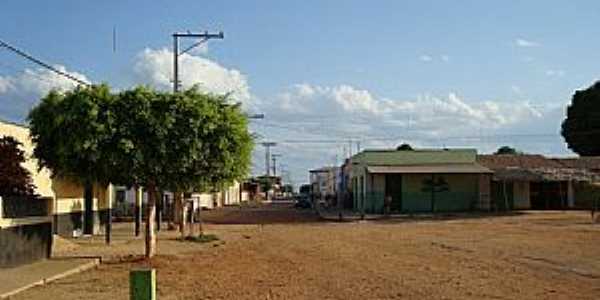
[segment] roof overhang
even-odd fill
[[[399,174],[403,173],[410,174],[490,174],[494,172],[489,169],[476,163],[472,164],[442,164],[420,165],[383,166],[368,166],[366,170],[370,173],[383,174]]]

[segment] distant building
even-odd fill
[[[327,201],[329,205],[334,205],[337,201],[337,193],[340,183],[340,167],[324,167],[322,168],[310,170],[310,181],[312,188],[312,193],[315,198],[322,201]]]
[[[599,158],[574,158],[550,159],[541,155],[527,154],[498,154],[494,155],[478,155],[478,162],[494,171],[491,183],[492,206],[499,209],[563,209],[590,206],[583,201],[590,193],[585,191],[587,183],[599,180],[600,162]],[[582,203],[577,203],[578,198]]]
[[[416,212],[437,212],[464,211],[476,209],[489,209],[490,180],[491,170],[476,162],[476,149],[433,149],[399,150],[393,150],[365,150],[351,157],[349,171],[350,184],[353,195],[353,208],[357,211],[367,213],[383,213],[386,207],[393,212],[411,213]]]

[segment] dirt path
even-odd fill
[[[177,244],[158,245],[164,254],[148,263],[157,268],[159,299],[478,299],[600,299],[600,227],[589,224],[587,215],[579,213],[536,213],[519,216],[458,220],[406,222],[382,221],[358,223],[334,223],[316,222],[313,217],[282,209],[270,209],[250,212],[218,211],[208,214],[205,219],[219,224],[237,220],[237,225],[207,225],[207,230],[218,234],[224,240],[210,245],[185,245],[184,252],[170,251],[164,247],[177,247]],[[97,270],[82,274],[21,294],[18,299],[127,299],[129,269],[146,262],[125,262],[103,265]],[[253,221],[252,216],[261,218]]]

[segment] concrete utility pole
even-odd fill
[[[277,145],[273,142],[263,142],[262,145],[263,146],[265,147],[265,172],[266,176],[270,176],[270,161],[271,159],[270,148]]]
[[[272,157],[273,167],[273,176],[277,176],[277,157],[281,157],[283,155],[279,154],[272,154],[271,157]]]
[[[181,55],[186,53],[210,39],[223,39],[224,37],[223,32],[216,33],[209,33],[205,31],[204,33],[193,33],[189,32],[185,33],[175,33],[172,35],[174,44],[173,45],[174,62],[173,69],[173,91],[178,92],[180,84],[179,79],[179,74],[178,57]],[[179,38],[194,38],[199,39],[199,41],[180,52],[179,49]]]

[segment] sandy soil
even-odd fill
[[[222,241],[205,244],[184,243],[173,240],[176,233],[162,233],[159,242],[159,256],[148,262],[126,255],[143,252],[142,239],[121,239],[107,251],[100,238],[82,242],[78,248],[62,254],[105,252],[105,263],[96,270],[83,273],[20,294],[16,299],[128,299],[128,271],[133,267],[151,265],[157,269],[159,299],[454,299],[600,299],[600,224],[591,225],[588,214],[576,212],[539,212],[500,217],[433,220],[387,220],[341,223],[319,222],[311,212],[299,213],[293,209],[270,208],[266,209],[225,209],[204,214],[206,232],[218,234]]]

